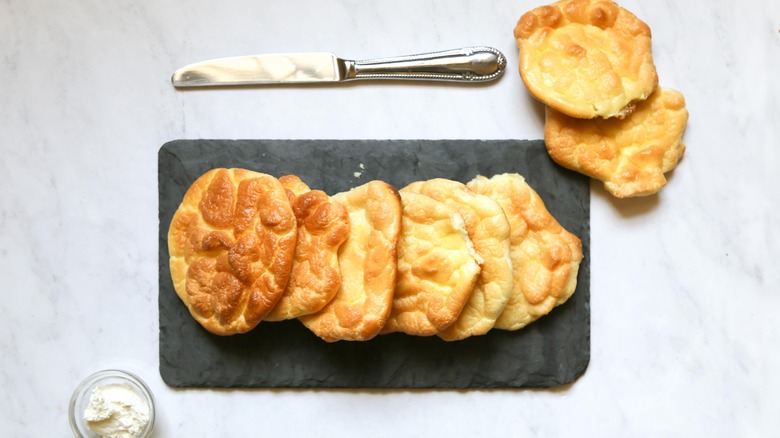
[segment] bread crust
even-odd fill
[[[658,88],[647,100],[638,104],[635,111],[625,119],[585,120],[569,117],[550,108],[546,109],[545,134],[545,143],[550,156],[558,164],[602,181],[607,191],[617,198],[644,196],[656,193],[668,183],[664,174],[675,168],[685,152],[682,137],[687,123],[688,115],[683,95],[675,90]]]
[[[171,277],[177,294],[187,307],[194,319],[210,332],[219,335],[229,335],[247,332],[256,326],[271,310],[281,296],[289,280],[296,241],[296,221],[284,187],[272,176],[243,169],[216,168],[206,172],[191,185],[174,215],[168,233]]]
[[[455,209],[424,195],[401,191],[402,209],[402,218],[398,249],[398,274],[391,313],[382,333],[402,332],[413,336],[429,336],[437,334],[451,326],[459,317],[473,290],[481,269],[461,215]]]
[[[437,335],[448,342],[485,334],[494,326],[497,319],[503,311],[511,295],[513,286],[512,268],[509,243],[510,239],[510,225],[500,205],[491,198],[471,191],[463,183],[441,178],[415,182],[401,189],[401,193],[410,192],[423,194],[452,207],[462,215],[466,230],[480,259],[481,271],[470,297],[457,321]]]
[[[522,15],[513,31],[519,50],[519,69],[522,79],[530,93],[537,99],[560,112],[575,118],[623,117],[632,111],[634,102],[646,99],[658,84],[658,78],[652,56],[650,28],[632,13],[609,0],[564,0],[536,8]]]
[[[349,191],[336,194],[331,198],[346,207],[349,215],[350,231],[346,241],[339,249],[338,256],[342,279],[341,286],[335,297],[320,312],[298,318],[315,334],[330,343],[341,340],[362,341],[372,339],[382,330],[390,314],[397,273],[397,249],[401,218],[401,203],[399,194],[392,186],[381,181],[372,181]]]
[[[276,321],[290,319],[318,312],[335,296],[341,285],[341,276],[338,261],[338,250],[349,234],[349,218],[346,208],[339,203],[334,201],[324,192],[312,189],[296,176],[288,175],[279,179],[287,191],[297,222],[297,243],[293,261],[291,278],[283,295],[272,311],[264,319],[268,321]]]
[[[514,281],[512,294],[504,310],[496,322],[495,327],[506,330],[516,330],[524,327],[550,312],[554,307],[563,303],[574,293],[579,265],[582,259],[582,251],[580,239],[565,230],[547,210],[542,200],[520,175],[506,173],[488,178],[478,176],[466,185],[469,189],[492,198],[502,206],[510,225],[510,249]]]

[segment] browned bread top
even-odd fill
[[[284,187],[275,177],[242,169],[217,168],[206,172],[191,185],[174,215],[168,234],[171,273],[175,290],[194,318],[210,332],[220,335],[242,333],[252,329],[270,312],[284,291],[289,280],[296,241],[296,221]]]
[[[563,0],[549,5],[538,7],[522,15],[513,31],[519,50],[519,71],[526,86],[532,95],[545,104],[569,116],[578,118],[621,117],[631,112],[634,103],[647,98],[657,85],[658,79],[652,56],[650,28],[632,13],[609,0]]]

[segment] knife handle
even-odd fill
[[[354,61],[344,59],[344,80],[364,80],[368,79],[377,80],[389,79],[396,80],[426,80],[460,82],[483,82],[498,79],[503,73],[506,66],[506,58],[499,50],[489,47],[468,47],[457,49],[413,55]]]

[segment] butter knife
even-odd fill
[[[499,78],[505,70],[506,58],[499,50],[489,47],[468,47],[457,49],[413,55],[354,61],[340,58],[330,53],[308,53],[268,54],[215,59],[191,64],[177,70],[172,77],[174,87],[192,87],[319,83],[323,84],[359,80],[419,80],[476,83],[491,81]]]

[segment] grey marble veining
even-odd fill
[[[541,2],[501,0],[489,3],[458,0],[227,2],[38,1],[0,0],[0,298],[0,386],[0,436],[67,436],[67,402],[76,383],[95,370],[119,366],[137,373],[152,386],[159,409],[156,436],[231,436],[249,432],[280,436],[359,436],[369,429],[374,436],[422,435],[525,436],[770,436],[780,429],[780,384],[777,322],[780,197],[780,147],[780,3],[774,0],[620,2],[650,25],[660,84],[683,92],[691,115],[685,135],[686,155],[659,196],[623,201],[614,200],[596,183],[591,183],[591,360],[587,372],[571,386],[556,390],[437,392],[260,391],[171,390],[162,382],[158,370],[156,150],[165,142],[179,138],[380,139],[541,139],[543,108],[528,96],[516,71],[517,56],[512,30],[518,17]],[[509,57],[507,73],[497,84],[482,87],[367,84],[340,87],[175,91],[168,80],[177,66],[214,57],[267,52],[328,51],[359,59],[482,44],[496,47]]]

